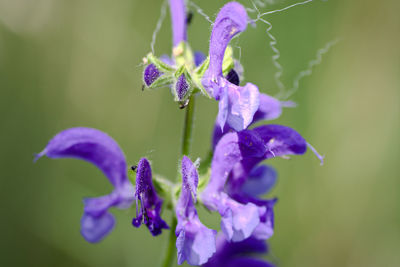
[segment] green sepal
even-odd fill
[[[149,53],[146,57],[149,62],[150,63],[154,64],[161,72],[168,73],[174,72],[175,70],[174,68],[162,61],[158,58],[156,57],[151,53]]]
[[[208,168],[206,172],[202,175],[199,175],[198,193],[199,196],[204,190],[208,184],[210,179],[211,173],[211,168]]]
[[[180,77],[184,72],[187,72],[185,67],[186,66],[182,65],[175,71],[174,75],[176,79]]]
[[[135,185],[136,183],[136,172],[134,171],[130,168],[128,168],[127,173],[129,182],[130,180],[132,184]]]
[[[187,43],[183,41],[173,48],[173,55],[177,66],[184,65],[188,68],[192,70],[194,66],[194,62],[193,53],[188,43]]]
[[[195,73],[199,76],[202,77],[205,73],[209,66],[209,61],[210,63],[209,55],[203,62],[202,64],[195,69]]]
[[[158,78],[149,86],[145,85],[146,88],[148,88],[152,89],[161,87],[168,86],[174,83],[175,81],[174,77],[173,75],[163,74]]]
[[[225,51],[224,57],[222,65],[222,71],[224,76],[226,76],[233,67],[234,69],[233,51],[232,47],[230,46],[229,45]]]
[[[167,201],[170,199],[173,186],[174,186],[172,182],[165,178],[159,175],[155,174],[154,176],[153,174],[153,183],[157,193],[158,195],[159,193],[160,197]]]
[[[198,169],[199,175],[203,175],[207,173],[209,168],[211,167],[211,164],[213,156],[213,151],[210,149],[206,157],[201,160],[200,165]]]

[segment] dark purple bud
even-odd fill
[[[149,86],[162,75],[163,75],[163,73],[159,71],[155,65],[154,64],[150,64],[145,68],[144,75],[144,81],[147,86]]]
[[[184,74],[181,74],[178,79],[175,86],[176,94],[179,101],[182,101],[185,97],[188,91],[190,86],[189,85]]]
[[[239,86],[240,82],[239,76],[235,70],[233,69],[231,69],[227,75],[226,78],[229,82],[237,86]]]

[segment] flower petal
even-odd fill
[[[96,129],[79,127],[65,130],[57,134],[37,156],[39,158],[45,155],[50,158],[78,158],[90,162],[100,169],[114,186],[114,190],[111,194],[94,198],[88,198],[84,199],[84,213],[81,222],[81,232],[84,238],[90,242],[98,242],[108,233],[112,230],[114,223],[114,217],[106,210],[113,206],[120,208],[127,208],[132,204],[133,198],[133,187],[127,178],[127,168],[124,154],[116,142],[108,135]]]
[[[260,120],[272,120],[277,118],[281,115],[282,111],[282,102],[266,94],[260,94],[259,99],[259,107],[257,111],[254,115],[253,122],[254,123]]]
[[[94,243],[101,241],[113,228],[115,224],[115,220],[113,216],[108,212],[104,212],[101,216],[97,217],[92,216],[88,214],[84,214],[81,219],[81,233],[84,238],[89,242]]]
[[[184,187],[182,190],[182,194],[187,194],[186,192],[190,193],[189,194],[193,194],[193,198],[195,202],[196,200],[198,182],[198,178],[199,179],[197,170],[195,166],[187,156],[183,156],[181,167],[182,167],[182,178]]]
[[[176,243],[178,259],[178,265],[182,264],[185,260],[191,265],[200,265],[206,263],[211,256],[215,253],[216,249],[215,240],[217,232],[204,226],[197,218],[196,218],[185,224],[185,227],[178,232],[177,233],[177,239]]]
[[[210,65],[208,70],[210,79],[213,80],[218,77],[222,77],[222,64],[226,48],[230,41],[233,37],[246,29],[248,20],[247,13],[244,7],[240,4],[236,2],[230,2],[223,6],[218,15],[214,23],[213,29],[211,34],[209,51],[210,59]]]
[[[236,242],[241,241],[251,236],[253,232],[260,223],[259,212],[257,206],[252,203],[248,203],[244,205],[237,202],[231,199],[225,194],[221,192],[221,198],[218,203],[219,207],[218,206],[219,211],[222,216],[221,223],[221,228],[227,239]]]
[[[307,143],[303,137],[297,132],[293,129],[285,126],[277,125],[264,125],[254,128],[253,131],[255,132],[263,139],[266,144],[268,150],[266,155],[265,155],[264,159],[281,156],[295,154],[304,154],[307,149]]]
[[[249,174],[248,177],[242,186],[241,191],[250,196],[256,197],[257,196],[268,193],[272,188],[275,184],[277,179],[277,173],[272,167],[264,165],[260,165],[252,169]]]
[[[249,267],[273,267],[273,265],[267,262],[254,258],[254,254],[258,254],[267,253],[268,249],[267,244],[263,241],[251,237],[240,242],[228,242],[222,234],[218,234],[217,239],[217,252],[213,256],[203,267],[240,267],[244,266]]]
[[[232,84],[228,83],[228,92],[229,100],[227,122],[231,128],[232,128],[236,131],[240,131],[245,129],[253,122],[253,117],[257,110],[259,105],[259,93],[258,89],[254,84],[248,83],[243,87],[236,86]],[[222,130],[224,125],[221,125]]]
[[[206,189],[212,191],[223,191],[226,182],[229,174],[232,170],[235,164],[246,158],[254,158],[262,157],[266,152],[265,142],[259,136],[259,135],[250,130],[246,130],[239,133],[233,132],[223,136],[217,145],[215,149],[211,167],[212,169],[210,181]]]
[[[277,118],[281,115],[282,111],[282,107],[293,107],[296,105],[292,102],[288,101],[282,102],[272,97],[265,94],[260,93],[258,94],[259,102],[258,108],[254,114],[252,121],[247,126],[247,127],[261,120],[272,120]],[[213,139],[212,141],[213,149],[219,140],[225,133],[229,132],[233,128],[229,125],[225,124],[222,131],[220,126],[223,122],[218,119],[216,125],[214,126]],[[254,101],[256,100],[255,90],[254,93],[250,95]],[[257,106],[255,101],[253,103],[253,107]],[[228,106],[224,108],[228,111]],[[252,111],[253,113],[254,109],[247,109]],[[228,112],[227,112],[226,116],[228,117]],[[221,106],[220,109],[221,113]]]
[[[116,142],[108,135],[96,129],[80,127],[76,128],[71,128],[58,133],[48,144],[43,151],[38,154],[37,158],[44,156],[44,155],[50,158],[78,158],[89,162],[97,166],[106,176],[113,185],[117,187],[127,182],[127,168],[124,154]]]
[[[195,51],[194,56],[195,66],[197,67],[199,66],[203,63],[206,58],[206,56],[200,51]]]
[[[186,10],[184,0],[169,0],[170,10],[172,23],[173,39],[173,43],[174,47],[178,45],[180,42],[188,40],[187,39],[187,32],[186,27],[187,29],[186,18]]]
[[[238,258],[232,259],[229,263],[229,267],[244,267],[242,266],[251,267],[275,267],[271,263],[258,259],[247,257],[240,257],[242,258]]]
[[[194,205],[198,182],[198,174],[195,166],[188,157],[184,156],[182,160],[182,186],[181,193],[176,206],[176,214],[178,221],[175,233],[176,233],[177,239],[176,244],[178,256],[178,264],[182,264],[185,260],[192,265],[199,265],[205,263],[215,253],[216,249],[215,239],[216,231],[208,228],[201,223],[198,217],[196,209]]]

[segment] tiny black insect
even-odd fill
[[[192,11],[190,11],[187,13],[186,20],[187,25],[190,25],[191,22],[194,14]]]
[[[136,165],[133,165],[129,168],[133,171],[136,171],[137,167]]]

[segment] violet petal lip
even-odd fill
[[[307,148],[307,144],[303,137],[294,130],[288,127],[277,125],[264,125],[251,130],[246,130],[239,132],[233,132],[225,134],[216,145],[211,165],[211,177],[209,183],[206,187],[201,196],[203,202],[209,209],[218,211],[222,217],[221,227],[228,240],[236,241],[240,241],[250,236],[254,232],[256,236],[270,236],[273,232],[273,216],[267,215],[268,209],[267,204],[256,199],[242,194],[238,194],[253,168],[264,159],[286,155],[297,154],[303,154]],[[226,193],[227,188],[240,189],[238,190]],[[233,177],[227,187],[227,182],[230,175]],[[248,214],[244,218],[243,214]],[[235,194],[238,195],[235,199]]]
[[[127,167],[125,157],[118,144],[108,135],[96,129],[81,127],[67,129],[61,132],[51,139],[43,151],[38,154],[36,159],[45,156],[52,158],[75,158],[87,161],[93,164],[102,171],[114,187],[114,191],[108,195],[92,198],[84,198],[84,213],[81,220],[81,235],[89,242],[97,242],[103,239],[112,229],[115,223],[114,217],[108,211],[109,207],[126,208],[132,204],[134,198],[133,187],[127,177]]]
[[[240,242],[231,242],[227,241],[223,234],[217,234],[217,252],[213,256],[206,264],[202,265],[204,267],[244,267],[242,266],[251,267],[271,267],[275,266],[266,261],[260,259],[254,258],[254,255],[268,253],[268,247],[265,241],[256,239],[257,238],[251,237]]]
[[[281,115],[282,111],[282,107],[290,107],[295,104],[291,102],[282,102],[266,94],[260,93],[259,96],[259,103],[257,111],[255,112],[252,120],[249,126],[259,121],[264,120],[272,120],[277,118]],[[229,124],[225,124],[223,128],[221,128],[220,120],[217,120],[216,124],[214,127],[212,145],[213,149],[224,134],[234,130]]]
[[[182,264],[185,260],[191,265],[200,265],[206,263],[211,256],[215,253],[216,249],[215,239],[216,237],[216,231],[208,228],[202,224],[199,218],[194,204],[195,202],[197,193],[198,177],[197,169],[188,157],[184,156],[182,160],[182,166],[181,170],[182,174],[182,189],[176,207],[176,214],[178,222],[175,233],[177,237],[176,243],[178,258],[178,264]]]
[[[167,229],[169,228],[165,221],[161,217],[161,208],[163,203],[162,199],[158,197],[152,181],[152,172],[149,161],[145,158],[143,158],[138,162],[136,173],[137,171],[136,180],[135,196],[137,203],[136,207],[137,211],[137,216],[132,221],[133,226],[138,227],[143,223],[147,226],[152,235],[155,236],[161,234],[162,229]],[[139,211],[138,202],[140,199],[140,209]]]
[[[171,18],[172,22],[173,42],[174,47],[178,45],[180,42],[188,40],[187,39],[187,32],[186,13],[186,9],[184,0],[169,0]]]
[[[253,120],[253,116],[256,112],[259,106],[259,93],[258,89],[254,84],[248,83],[243,87],[240,87],[228,82],[227,82],[225,87],[224,92],[220,100],[219,105],[218,122],[222,131],[226,123],[232,128],[236,131],[240,131],[246,129],[250,125]]]

